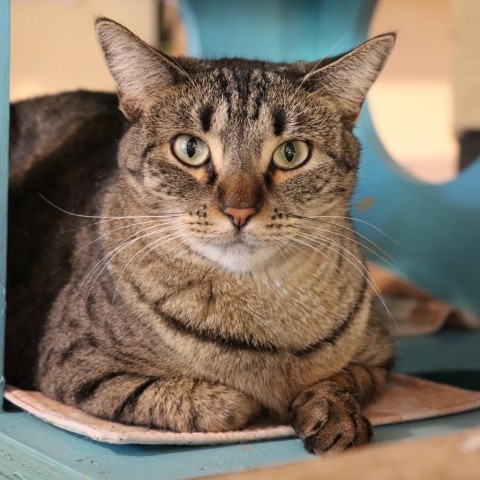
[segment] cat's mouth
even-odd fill
[[[252,242],[250,241],[244,233],[243,230],[235,230],[233,234],[231,239],[223,243],[227,243],[230,245],[235,245],[239,244],[244,245],[251,245]]]
[[[251,238],[249,238],[241,232],[235,232],[230,238],[222,239],[212,239],[206,243],[219,249],[223,249],[226,252],[230,251],[233,249],[247,253],[253,254],[259,247],[258,242],[254,242]]]
[[[241,231],[239,231],[227,239],[213,239],[208,241],[196,242],[192,243],[191,248],[201,256],[231,271],[238,272],[243,272],[255,270],[263,267],[268,260],[275,254],[275,250],[271,246],[261,243],[250,238]]]

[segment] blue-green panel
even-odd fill
[[[9,114],[9,5],[9,0],[2,0],[0,3],[0,398],[3,397],[4,376],[3,378],[4,339],[5,303],[6,267],[6,242],[7,220],[7,198],[8,176],[8,136]]]
[[[363,154],[360,172],[360,181],[353,204],[352,215],[380,227],[394,242],[378,231],[362,223],[357,223],[357,228],[391,256],[398,266],[397,273],[414,281],[440,298],[480,315],[480,159],[476,160],[470,167],[460,173],[454,180],[440,185],[428,184],[411,177],[393,162],[379,141],[367,110],[359,122],[358,130],[363,141]],[[370,207],[362,211],[357,211],[355,206],[368,203]],[[384,260],[379,261],[388,267]]]
[[[183,21],[186,25],[189,52],[193,55],[206,58],[231,57],[238,56],[276,61],[316,60],[324,56],[337,54],[364,40],[363,22],[368,21],[376,0],[298,0],[293,3],[289,0],[221,0],[180,0]]]

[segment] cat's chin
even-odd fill
[[[227,242],[224,244],[216,244],[199,242],[195,242],[191,244],[193,250],[203,257],[232,272],[241,273],[262,269],[272,258],[277,253],[275,249],[267,245],[253,245],[242,242]]]

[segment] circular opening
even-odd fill
[[[370,29],[371,36],[393,30],[398,32],[397,43],[392,55],[369,96],[369,103],[373,121],[383,144],[397,162],[413,176],[432,183],[443,182],[455,177],[458,167],[458,149],[453,127],[453,84],[451,76],[452,64],[451,0],[381,0],[376,9]]]

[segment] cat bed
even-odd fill
[[[369,268],[372,281],[376,287],[377,293],[381,295],[390,313],[395,320],[393,321],[389,318],[383,305],[379,303],[379,313],[384,316],[385,325],[389,325],[392,335],[397,337],[429,334],[434,333],[446,327],[467,330],[480,330],[480,316],[468,311],[463,310],[453,305],[443,301],[426,292],[410,282],[377,265],[370,263]]]
[[[26,391],[7,385],[5,392],[5,398],[15,405],[33,415],[59,428],[85,436],[97,441],[116,444],[176,444],[193,445],[226,444],[291,437],[295,435],[291,426],[279,425],[265,419],[242,430],[218,433],[179,433],[157,429],[124,425],[94,417],[76,408],[65,405],[49,398],[37,391]],[[480,392],[470,391],[409,376],[395,373],[392,377],[385,395],[365,410],[365,414],[375,426],[443,416],[470,410],[480,407]]]

